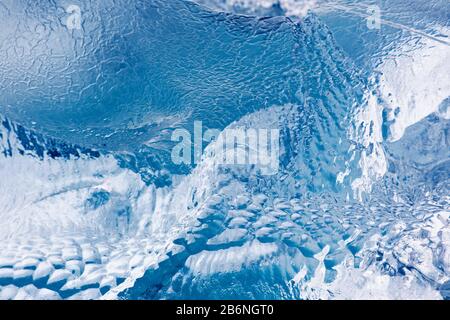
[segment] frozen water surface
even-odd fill
[[[441,299],[449,297],[450,258],[449,157],[450,41],[448,1],[311,1],[290,0],[268,1],[200,0],[196,2],[172,0],[80,2],[81,28],[68,28],[70,1],[4,1],[0,2],[0,160],[0,299],[177,299],[181,298],[332,299]],[[172,131],[181,127],[192,131],[194,121],[202,121],[206,128],[280,129],[280,161],[278,173],[268,176],[252,165],[223,165],[217,155],[217,142],[204,147],[202,159],[197,165],[177,167],[170,159]],[[367,19],[371,5],[380,7],[380,29],[368,28]]]

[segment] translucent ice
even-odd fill
[[[368,29],[361,5],[343,1],[340,8],[323,5],[323,1],[240,1],[212,12],[206,7],[231,1],[199,1],[203,6],[180,0],[121,1],[82,2],[77,10],[68,10],[69,2],[6,1],[0,3],[0,18],[6,22],[0,37],[0,299],[91,299],[250,298],[267,299],[390,298],[448,298],[450,244],[448,92],[445,85],[447,46],[441,42],[445,30],[442,15],[418,0],[418,7],[427,9],[421,20],[406,9],[403,2],[386,1],[386,19],[431,36],[392,27],[380,33]],[[170,131],[182,127],[191,130],[194,120],[202,120],[205,126],[221,129],[275,128],[280,130],[279,170],[269,177],[254,165],[223,165],[217,155],[217,141],[204,148],[201,161],[189,170],[180,172],[170,160]],[[242,16],[220,11],[224,9],[275,16],[271,18]],[[303,13],[310,8],[320,16]],[[427,81],[416,80],[426,74]]]

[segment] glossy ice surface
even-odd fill
[[[355,298],[388,299],[450,298],[450,160],[449,156],[450,52],[449,1],[409,1],[213,0],[81,1],[73,12],[70,1],[0,1],[0,221],[0,299],[172,299],[187,298],[326,299]],[[280,129],[280,170],[274,175],[265,175],[253,165],[222,165],[214,153],[215,143],[205,144],[200,164],[180,167],[171,162],[171,132],[182,127],[191,131],[196,120],[208,128]],[[380,11],[379,29],[369,24],[374,4]],[[79,13],[79,25],[70,20]]]

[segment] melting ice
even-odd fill
[[[311,1],[210,1],[152,0],[141,3],[124,1],[81,2],[81,29],[67,29],[67,1],[43,2],[38,6],[28,1],[5,1],[0,4],[0,18],[7,23],[0,33],[0,287],[0,299],[176,299],[180,298],[321,299],[362,298],[375,299],[448,298],[450,265],[449,190],[449,69],[448,22],[434,7],[449,8],[445,1],[432,7],[419,0],[415,4],[426,12],[419,18],[400,1],[385,1],[382,31],[366,29],[364,3]],[[215,142],[204,146],[201,162],[194,166],[179,167],[170,161],[172,130],[192,127],[194,121],[202,121],[206,127],[221,129],[278,129],[280,133],[280,160],[278,174],[269,176],[253,165],[225,165],[216,157]]]

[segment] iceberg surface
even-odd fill
[[[448,21],[432,7],[416,22],[415,13],[406,10],[403,1],[384,1],[383,31],[366,29],[366,3],[311,1],[198,1],[170,0],[81,2],[75,11],[68,10],[71,1],[5,1],[0,4],[0,18],[7,23],[0,36],[0,299],[319,299],[366,298],[370,299],[449,298],[450,256],[450,175],[448,58]],[[199,163],[178,165],[171,160],[172,133],[181,128],[193,134],[195,121],[224,135],[227,130],[279,129],[279,169],[269,176],[255,165],[224,164],[218,152],[220,139],[202,145]],[[74,14],[79,14],[79,24],[72,25]]]

